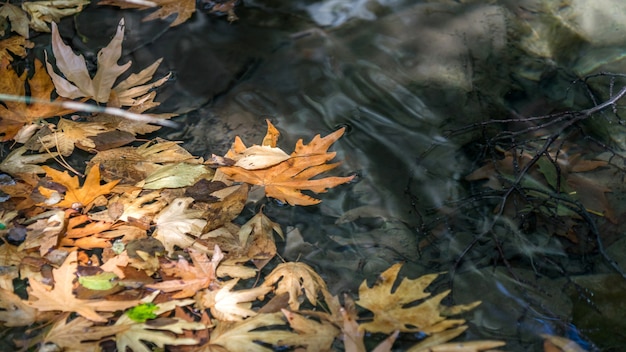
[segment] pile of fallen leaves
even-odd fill
[[[320,203],[312,195],[351,181],[352,177],[318,177],[337,166],[328,148],[344,134],[343,128],[324,137],[316,136],[307,144],[300,140],[291,154],[277,147],[279,132],[268,120],[268,132],[260,145],[245,146],[238,136],[226,155],[205,159],[192,155],[174,142],[160,139],[138,144],[135,136],[158,131],[159,125],[174,115],[145,113],[155,105],[156,90],[168,77],[152,80],[160,61],[119,81],[131,63],[119,64],[124,33],[123,19],[110,43],[99,51],[95,73],[89,71],[84,58],[63,42],[53,21],[81,10],[84,1],[26,2],[19,8],[6,2],[0,10],[0,18],[7,18],[17,35],[0,40],[1,101],[0,134],[3,142],[12,143],[12,150],[0,163],[3,198],[0,214],[0,323],[4,329],[15,329],[13,344],[22,349],[149,351],[157,347],[183,351],[270,351],[274,348],[313,351],[334,350],[365,351],[365,333],[388,334],[374,351],[389,351],[399,333],[421,333],[424,337],[410,351],[478,351],[504,345],[497,341],[447,343],[467,329],[464,319],[449,319],[474,307],[480,302],[451,306],[440,305],[450,291],[433,294],[426,290],[439,274],[397,280],[402,264],[391,266],[373,285],[361,284],[357,298],[332,296],[322,278],[310,266],[299,262],[282,262],[262,278],[261,271],[276,255],[275,235],[283,237],[282,227],[260,211],[241,226],[234,223],[248,203],[252,188],[263,188],[265,195],[296,207]],[[32,44],[27,41],[28,28],[47,31],[51,21],[51,51],[46,52],[45,64],[36,59],[18,73],[11,61],[25,57]],[[66,160],[77,148],[93,153],[84,171],[72,169]],[[175,14],[177,2],[158,2],[163,6],[147,19]]]

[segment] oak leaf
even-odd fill
[[[450,293],[449,289],[432,297],[430,293],[424,291],[438,276],[438,274],[429,274],[413,280],[404,277],[394,291],[397,275],[403,264],[395,264],[380,275],[376,283],[370,288],[365,280],[359,287],[359,299],[356,303],[374,313],[373,321],[361,324],[360,328],[369,332],[375,332],[390,333],[396,330],[404,332],[414,332],[419,331],[427,334],[444,330],[464,323],[464,320],[447,320],[442,312],[446,309],[453,309],[456,313],[468,310],[478,305],[479,301],[468,304],[451,307],[441,307],[440,302]],[[420,304],[407,307],[409,304],[422,300]]]
[[[24,125],[29,124],[36,120],[65,115],[75,111],[63,107],[57,104],[46,104],[35,101],[29,104],[24,102],[8,101],[4,101],[2,106],[0,103],[0,129],[3,135],[0,141],[6,141],[12,139]],[[31,78],[27,80],[30,92],[30,97],[38,100],[49,101],[54,86],[49,76],[43,68],[43,64],[38,60],[35,60],[34,67],[34,72]],[[26,71],[19,76],[5,62],[0,62],[0,76],[2,76],[2,80],[0,80],[0,93],[21,97],[25,96],[26,90],[26,79],[28,72]],[[54,101],[56,103],[67,101],[67,99],[59,98]]]
[[[251,307],[253,302],[271,291],[271,288],[262,286],[250,289],[231,291],[240,279],[234,279],[225,282],[221,288],[213,291],[204,290],[202,294],[201,301],[203,306],[209,308],[213,316],[217,319],[223,321],[238,321],[257,314]]]
[[[318,204],[321,200],[310,197],[301,192],[305,190],[318,193],[326,192],[329,188],[351,181],[355,176],[341,177],[329,177],[318,179],[310,179],[316,176],[337,167],[339,163],[326,164],[336,156],[336,152],[327,152],[328,148],[342,135],[346,129],[342,128],[322,138],[317,134],[309,144],[305,145],[301,139],[296,143],[295,149],[288,159],[266,168],[248,170],[242,167],[235,166],[221,167],[220,171],[233,181],[265,186],[265,195],[293,205],[309,205]],[[237,139],[235,144],[226,156],[235,159],[242,156],[246,149],[241,140]],[[268,134],[272,134],[272,125],[268,120]],[[274,137],[265,137],[266,143],[272,143]]]
[[[119,181],[113,181],[100,186],[100,174],[99,165],[95,164],[91,168],[82,187],[79,186],[78,176],[71,177],[67,171],[63,172],[59,171],[47,166],[42,166],[48,176],[55,182],[63,186],[67,189],[63,200],[54,206],[64,208],[77,208],[88,207],[94,200],[100,196],[109,194]]]
[[[75,312],[92,321],[99,322],[106,322],[107,319],[96,312],[112,312],[125,309],[138,304],[140,302],[136,300],[123,301],[89,300],[77,299],[72,292],[74,284],[73,283],[77,267],[77,252],[73,251],[68,256],[60,267],[52,270],[54,281],[54,286],[52,289],[48,286],[36,280],[30,279],[29,281],[30,287],[28,305],[42,311],[54,311]]]
[[[65,78],[55,73],[50,63],[46,61],[47,68],[59,95],[72,99],[86,97],[101,103],[107,103],[114,95],[115,105],[128,106],[138,104],[142,97],[148,93],[150,89],[160,86],[167,80],[168,76],[149,84],[143,84],[151,79],[162,59],[158,60],[147,68],[136,74],[133,74],[113,87],[118,77],[129,69],[131,63],[130,61],[121,66],[116,63],[121,58],[124,23],[123,18],[118,25],[115,36],[108,45],[99,51],[98,56],[97,72],[92,79],[89,73],[83,56],[74,54],[71,48],[63,42],[58,32],[56,24],[52,23],[52,49],[56,62],[57,68],[64,74]]]
[[[299,309],[300,302],[299,299],[303,292],[311,304],[317,305],[317,296],[319,292],[327,291],[326,285],[322,278],[307,264],[299,262],[286,262],[278,265],[265,279],[263,286],[271,287],[276,286],[275,293],[277,295],[284,293],[289,293],[289,305],[291,309],[295,311]]]

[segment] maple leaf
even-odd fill
[[[70,16],[82,11],[84,6],[91,2],[88,0],[51,0],[47,1],[30,1],[22,3],[22,8],[31,16],[30,27],[39,32],[50,32],[47,23],[52,23],[59,22],[62,17]]]
[[[58,245],[59,236],[64,229],[67,223],[65,212],[61,210],[52,210],[38,215],[28,220],[35,221],[27,227],[27,234],[26,239],[22,242],[18,248],[20,250],[25,250],[39,247],[40,254],[43,256],[47,254],[51,250]]]
[[[25,173],[28,174],[38,174],[45,173],[45,170],[40,166],[36,164],[42,163],[51,158],[55,157],[59,154],[55,152],[52,153],[24,155],[28,150],[25,145],[14,150],[0,162],[0,170],[14,176]]]
[[[167,80],[168,76],[150,84],[143,84],[151,79],[162,59],[158,60],[148,67],[137,74],[133,74],[113,88],[114,83],[120,75],[128,70],[131,65],[130,61],[121,66],[116,64],[121,55],[124,27],[124,19],[120,19],[115,35],[109,44],[98,52],[97,72],[92,80],[89,73],[83,56],[74,54],[71,48],[63,42],[58,32],[56,24],[52,23],[52,49],[56,62],[56,67],[67,77],[64,78],[54,72],[52,66],[47,60],[47,51],[46,55],[46,63],[48,71],[59,95],[72,99],[86,97],[101,103],[109,103],[113,92],[116,105],[125,106],[131,106],[140,103],[142,97],[151,89],[161,85]]]
[[[317,134],[308,145],[303,144],[302,139],[298,140],[294,151],[288,159],[266,168],[248,170],[242,167],[235,166],[221,167],[220,171],[233,181],[265,186],[265,195],[293,205],[310,205],[317,204],[321,201],[300,192],[306,190],[316,193],[326,192],[330,188],[351,181],[355,176],[341,177],[328,177],[320,179],[310,179],[318,175],[337,167],[340,163],[326,164],[336,156],[336,152],[327,152],[328,148],[342,135],[346,129],[342,128],[322,138]],[[233,158],[244,153],[241,142],[236,140],[235,144],[227,156]],[[268,119],[268,135],[273,127]],[[266,141],[273,141],[274,137],[266,137]]]
[[[8,19],[11,24],[11,30],[17,33],[24,38],[29,38],[29,23],[28,16],[18,7],[7,2],[0,7],[0,8],[0,16]],[[4,30],[0,31],[0,35],[4,35]]]
[[[111,228],[113,224],[101,221],[102,222],[92,222],[88,215],[78,215],[68,219],[67,227],[65,233],[60,242],[60,246],[71,247],[76,247],[84,249],[105,248],[111,247],[111,244],[107,238],[102,238],[97,235]]]
[[[224,257],[217,244],[215,247],[212,258],[209,260],[205,253],[201,253],[192,249],[187,250],[193,263],[193,267],[182,257],[176,262],[161,265],[161,270],[167,274],[181,278],[181,280],[168,280],[156,284],[146,285],[147,288],[160,290],[164,292],[182,291],[173,295],[172,298],[177,299],[191,297],[201,290],[209,287],[216,279],[216,269],[219,263]]]
[[[271,288],[262,286],[250,289],[234,291],[230,291],[237,283],[240,279],[235,279],[225,282],[221,288],[217,290],[211,291],[204,290],[201,299],[203,306],[210,308],[212,314],[216,319],[226,321],[236,321],[241,320],[246,317],[254,316],[258,313],[251,309],[252,304],[251,302],[266,294],[271,291]]]
[[[173,27],[183,23],[189,19],[196,10],[196,4],[195,0],[152,0],[151,3],[159,7],[156,11],[145,17],[143,21],[153,20],[159,18],[164,20],[173,15],[177,16],[170,26]],[[151,9],[154,6],[145,5],[122,0],[100,0],[97,5],[110,5],[117,6],[121,8]]]
[[[301,315],[284,309],[281,309],[287,320],[291,328],[297,332],[297,337],[280,341],[284,344],[296,346],[306,346],[306,351],[314,352],[321,351],[331,351],[331,346],[336,336],[339,334],[340,330],[329,322],[323,321],[318,322],[312,319],[308,319]]]
[[[38,119],[44,119],[56,116],[62,116],[75,111],[62,107],[58,104],[47,104],[35,102],[28,104],[23,102],[9,101],[3,101],[4,106],[0,104],[0,125],[3,135],[1,141],[11,140],[24,125],[29,124]],[[36,59],[34,63],[34,74],[28,81],[31,97],[38,100],[49,101],[54,86],[49,75],[44,71],[42,62]],[[20,77],[4,62],[0,64],[0,76],[2,76],[2,80],[0,80],[0,93],[21,97],[25,96],[26,90],[25,80],[28,73],[26,70]],[[57,98],[55,103],[63,102],[68,100],[61,98]]]
[[[273,235],[274,230],[284,239],[283,231],[278,224],[272,221],[260,211],[240,228],[239,233],[239,240],[242,246],[246,248],[248,257],[253,259],[254,264],[260,269],[266,265],[276,254],[276,247]]]
[[[276,295],[287,293],[289,294],[289,306],[294,311],[298,310],[300,305],[299,298],[303,292],[311,304],[316,305],[318,292],[328,291],[326,285],[323,280],[311,267],[304,263],[298,262],[286,262],[278,265],[265,279],[263,286],[277,286],[275,292]]]
[[[152,351],[142,341],[150,342],[161,348],[167,345],[198,345],[198,340],[191,338],[182,338],[172,334],[182,334],[184,330],[200,330],[207,329],[206,325],[199,322],[190,322],[180,318],[172,318],[156,319],[145,322],[137,322],[131,319],[127,313],[118,318],[114,326],[121,329],[115,336],[117,351],[127,351],[128,348],[135,352],[148,352]],[[194,303],[194,299],[186,300],[174,300],[157,304],[157,308],[153,313],[157,316],[170,311],[177,307],[184,306]],[[142,299],[142,303],[151,303],[160,291],[155,291],[154,293]]]
[[[194,245],[197,239],[192,236],[199,236],[206,224],[206,220],[199,218],[203,212],[199,210],[191,210],[187,208],[194,200],[190,197],[184,198],[176,198],[155,217],[156,229],[152,235],[153,238],[157,239],[162,243],[169,254],[173,254],[175,246],[185,249]],[[197,245],[193,248],[207,250]]]
[[[28,305],[42,311],[52,311],[75,312],[92,321],[99,322],[105,322],[108,320],[96,312],[112,312],[125,309],[138,304],[137,300],[124,301],[90,300],[77,299],[72,293],[74,280],[77,267],[77,252],[73,251],[67,257],[62,265],[58,268],[52,270],[54,281],[54,287],[52,290],[46,285],[36,280],[28,279],[30,284]]]
[[[465,320],[447,320],[442,314],[443,308],[439,306],[441,301],[449,294],[448,290],[429,298],[431,294],[424,291],[438,276],[438,274],[429,274],[413,280],[404,278],[393,292],[392,290],[402,264],[395,264],[380,275],[377,281],[372,288],[368,287],[367,282],[363,282],[359,288],[359,299],[356,303],[374,313],[373,321],[361,324],[359,328],[371,332],[391,333],[396,330],[407,332],[419,331],[426,333],[441,331],[462,324]],[[481,303],[477,301],[466,305],[461,305],[448,308],[460,312],[471,309]],[[420,304],[407,307],[412,302],[423,300]]]
[[[220,321],[211,333],[210,342],[198,349],[198,352],[223,351],[215,347],[220,346],[231,352],[239,352],[256,351],[271,352],[275,350],[263,346],[257,342],[277,346],[282,346],[284,341],[291,339],[297,338],[298,335],[290,331],[274,329],[270,330],[269,327],[276,327],[285,326],[285,321],[281,312],[267,314],[259,314],[250,318],[234,323]],[[265,327],[267,329],[258,330]]]
[[[66,119],[60,119],[57,125],[60,132],[54,132],[39,139],[40,148],[39,151],[49,150],[55,147],[61,155],[66,156],[72,155],[75,145],[84,150],[89,150],[96,147],[94,141],[88,138],[110,130],[102,124],[94,122],[76,122]]]
[[[55,344],[61,350],[71,350],[78,351],[97,350],[98,341],[89,343],[85,341],[97,341],[107,336],[113,335],[122,329],[118,326],[94,326],[95,323],[80,316],[68,322],[69,312],[59,316],[54,324],[41,338],[40,345]]]
[[[13,56],[24,57],[26,56],[26,48],[34,48],[34,43],[28,41],[25,37],[21,36],[12,36],[2,40],[0,40],[0,62],[4,64],[13,60]],[[11,52],[13,55],[11,55],[7,52]],[[7,2],[5,5],[9,5]]]
[[[109,194],[119,181],[113,181],[100,186],[100,176],[99,165],[95,164],[91,168],[82,187],[79,187],[78,176],[70,177],[67,171],[61,172],[50,167],[46,166],[42,166],[47,175],[52,178],[53,181],[62,185],[67,189],[63,200],[54,206],[64,208],[75,208],[88,207],[94,200],[100,196]]]

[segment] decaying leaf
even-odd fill
[[[301,192],[306,190],[318,193],[326,192],[330,188],[346,183],[352,180],[355,176],[341,177],[328,177],[320,179],[310,179],[339,165],[338,163],[328,164],[326,163],[334,158],[336,153],[327,151],[330,146],[343,135],[345,129],[342,128],[322,138],[317,134],[308,145],[304,145],[302,140],[298,141],[295,148],[289,159],[265,168],[249,170],[239,166],[220,167],[220,171],[233,181],[265,186],[265,195],[293,205],[312,205],[321,202]],[[236,159],[244,153],[246,149],[240,141],[236,143],[226,156],[232,159]],[[268,132],[273,127],[268,119]]]
[[[41,311],[52,311],[75,312],[92,321],[99,322],[107,322],[106,318],[96,312],[113,312],[119,310],[123,310],[139,303],[135,300],[126,301],[90,300],[77,299],[72,292],[77,268],[77,252],[75,251],[70,253],[61,267],[53,269],[54,285],[52,289],[48,286],[36,280],[29,280],[30,287],[28,305]]]
[[[31,123],[36,120],[65,115],[75,111],[61,106],[57,104],[46,104],[39,102],[33,102],[28,104],[20,101],[3,101],[4,105],[0,105],[0,124],[2,137],[2,141],[13,139],[14,137],[23,126]],[[30,92],[30,96],[38,100],[50,101],[51,95],[54,88],[50,77],[43,68],[43,64],[39,60],[35,60],[34,65],[34,72],[31,78],[27,80]],[[11,95],[18,97],[24,97],[26,92],[26,79],[28,72],[26,71],[19,76],[5,62],[0,62],[0,76],[2,76],[2,80],[0,80],[0,93]],[[56,103],[67,101],[67,99],[59,98],[54,101]]]
[[[0,7],[0,16],[8,19],[11,24],[11,30],[16,33],[18,33],[21,37],[25,38],[29,38],[29,20],[27,14],[18,7],[7,2]],[[4,35],[3,29],[0,35]]]
[[[23,57],[26,56],[26,48],[34,48],[34,43],[28,41],[25,37],[16,35],[5,39],[0,40],[0,62],[4,64],[13,60],[13,56]],[[12,52],[11,56],[8,52]],[[6,3],[5,6],[10,4]]]
[[[276,247],[273,234],[275,230],[284,240],[284,237],[282,230],[278,224],[272,221],[260,210],[257,214],[242,226],[239,231],[239,240],[242,246],[246,248],[248,257],[252,259],[256,266],[260,269],[270,260],[276,255]]]
[[[286,262],[278,265],[265,279],[263,286],[267,286],[272,287],[276,284],[275,294],[289,293],[289,305],[292,310],[298,311],[300,303],[299,298],[303,292],[311,304],[316,305],[318,292],[327,291],[326,284],[322,279],[311,267],[304,263],[298,262]]]
[[[128,70],[132,62],[128,62],[120,67],[117,63],[121,56],[121,51],[124,32],[124,18],[119,23],[115,36],[109,44],[98,53],[98,70],[93,78],[89,75],[84,57],[76,54],[62,41],[56,25],[52,23],[52,49],[58,69],[64,74],[65,78],[55,73],[50,63],[46,61],[48,71],[59,95],[72,99],[86,97],[101,103],[109,102],[114,92],[113,100],[121,106],[131,106],[136,104],[149,90],[162,84],[168,79],[165,77],[151,84],[143,84],[151,79],[162,59],[160,59],[139,73],[129,77],[114,87],[115,82],[120,75]]]
[[[59,22],[64,17],[73,15],[82,11],[84,6],[91,2],[88,0],[51,0],[47,1],[26,1],[22,4],[22,8],[30,15],[30,27],[39,32],[50,32],[47,23]]]
[[[49,153],[35,154],[23,155],[29,151],[25,146],[23,146],[14,150],[0,162],[0,170],[14,176],[21,173],[32,174],[40,174],[45,173],[45,170],[37,164],[42,163],[49,159],[58,156],[57,152]]]
[[[465,320],[448,320],[441,314],[440,301],[449,294],[449,290],[428,298],[431,294],[424,290],[437,278],[438,274],[429,274],[413,280],[404,277],[399,285],[392,291],[393,287],[402,264],[396,264],[381,274],[376,283],[370,288],[365,280],[359,288],[359,299],[356,303],[374,313],[373,321],[360,324],[361,329],[371,332],[391,333],[396,330],[404,331],[429,333],[441,331],[463,324]],[[467,311],[481,303],[477,301],[466,305],[454,307],[460,311]],[[416,306],[405,307],[409,304],[419,300],[424,301]]]

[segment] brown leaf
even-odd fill
[[[232,291],[233,287],[238,283],[239,279],[234,279],[224,283],[221,288],[213,291],[204,290],[201,295],[201,301],[203,306],[210,309],[212,315],[217,319],[223,321],[239,321],[245,318],[257,315],[255,311],[251,309],[253,302],[271,291],[271,288],[262,286],[250,289]]]
[[[322,278],[307,264],[299,262],[286,262],[278,265],[265,279],[263,286],[272,287],[276,284],[275,294],[289,293],[289,305],[292,310],[297,311],[300,305],[299,297],[304,293],[311,304],[317,305],[317,296],[319,292],[327,291],[326,285]]]
[[[34,47],[34,43],[27,40],[26,37],[19,35],[21,36],[12,36],[8,38],[0,40],[0,62],[6,63],[12,61],[14,55],[20,57],[26,57],[26,49],[29,48],[29,49]],[[5,3],[5,6],[11,4]],[[11,52],[13,55],[11,55],[7,52]]]
[[[96,312],[112,312],[125,309],[139,304],[139,301],[134,300],[130,301],[85,300],[77,299],[72,293],[77,265],[77,252],[75,251],[69,254],[62,266],[57,269],[53,269],[54,285],[52,289],[36,280],[29,279],[30,288],[28,305],[42,311],[54,311],[75,312],[88,319],[97,322],[106,322],[107,319]]]

